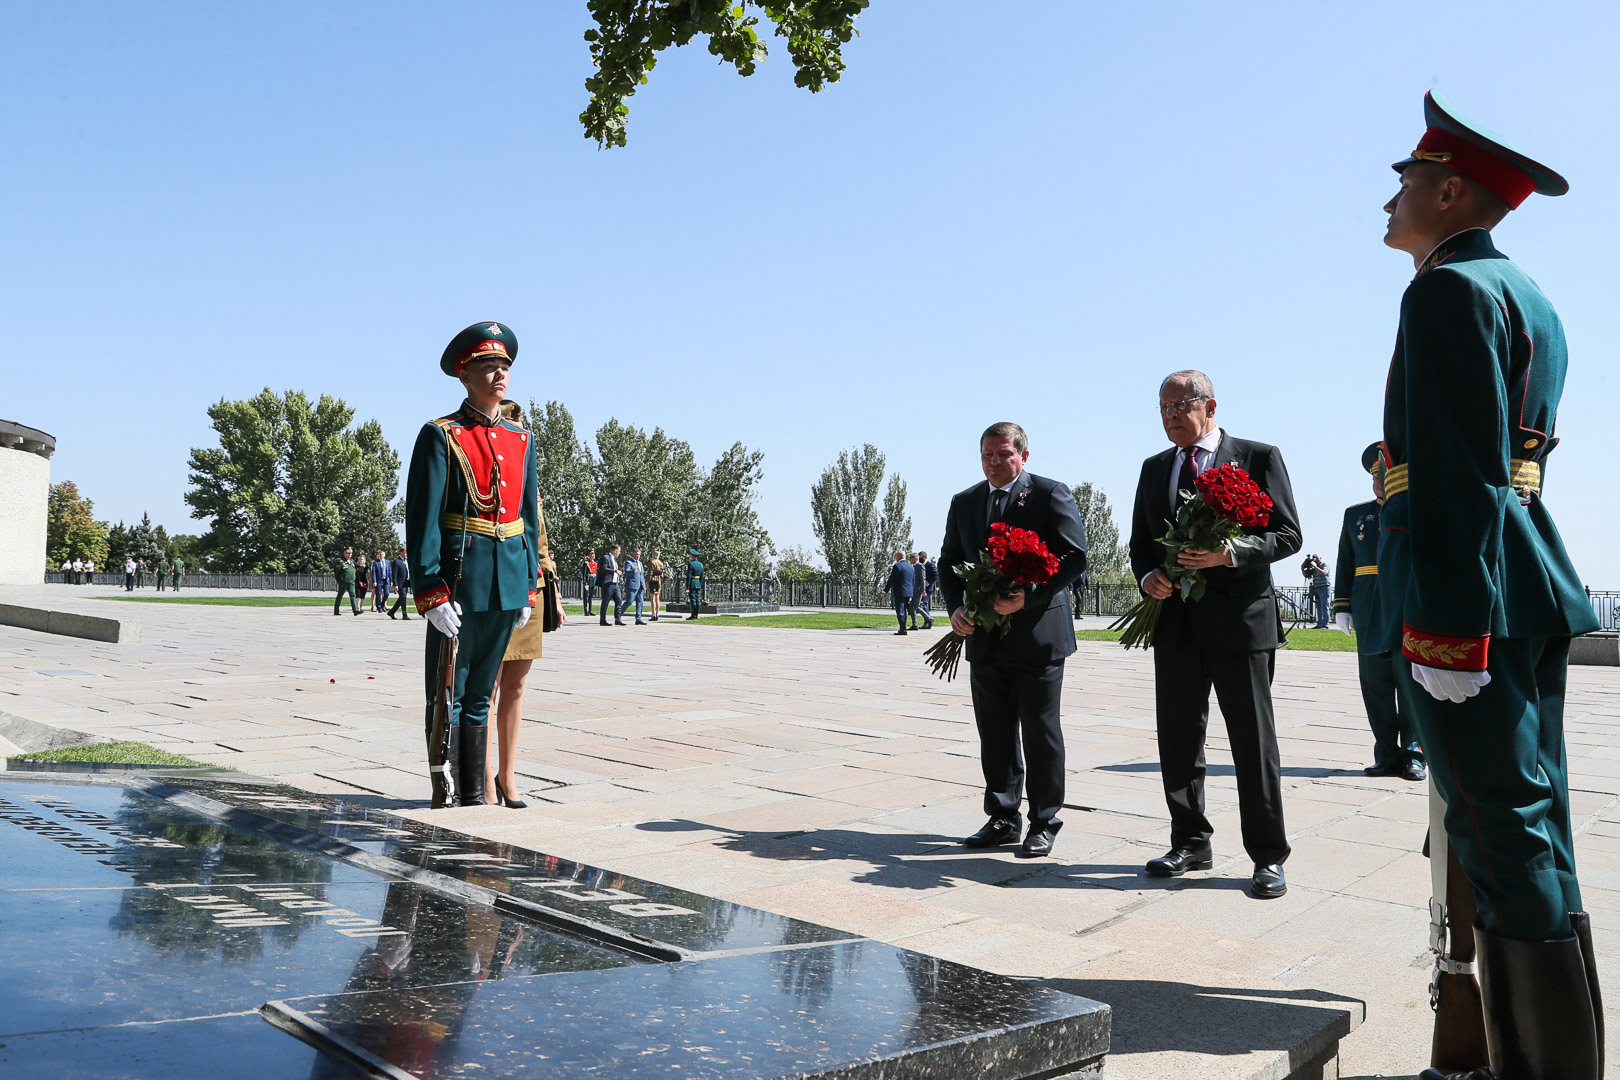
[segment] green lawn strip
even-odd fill
[[[1286,648],[1295,651],[1331,651],[1354,652],[1356,647],[1354,638],[1347,636],[1336,630],[1300,629],[1289,631]],[[1118,642],[1121,632],[1103,629],[1077,631],[1077,639],[1087,641]]]
[[[82,762],[150,765],[161,766],[210,767],[205,763],[136,742],[120,741],[67,747],[55,750],[16,755],[8,760]]]
[[[240,596],[132,596],[98,597],[93,599],[122,602],[251,607],[331,607],[332,601],[331,597],[309,596],[266,596],[244,595]],[[584,611],[580,605],[565,605],[565,610],[570,616],[580,614]],[[370,612],[370,607],[363,607],[365,611]]]
[[[811,612],[780,615],[747,616],[709,615],[690,621],[685,614],[677,613],[666,616],[659,621],[685,624],[735,627],[740,626],[778,628],[825,629],[894,629],[897,625],[894,615],[875,612],[870,614],[851,612]]]

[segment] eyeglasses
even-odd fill
[[[1187,415],[1200,403],[1208,401],[1207,397],[1197,396],[1170,402],[1162,402],[1156,407],[1161,415],[1167,417],[1173,414]]]

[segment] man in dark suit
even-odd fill
[[[899,626],[897,636],[907,635],[907,615],[913,600],[915,575],[912,563],[908,561],[905,551],[896,551],[896,561],[891,567],[890,574],[883,589],[884,593],[890,595]]]
[[[1060,717],[1060,700],[1065,658],[1077,649],[1066,600],[1069,583],[1085,570],[1085,532],[1074,500],[1067,486],[1025,470],[1029,454],[1027,435],[1018,424],[994,423],[980,438],[981,463],[986,480],[952,497],[939,559],[939,583],[954,632],[964,637],[976,723],[980,737],[987,823],[963,843],[970,848],[989,848],[1018,840],[1021,793],[1027,787],[1029,828],[1018,854],[1024,858],[1047,855],[1062,824],[1057,815],[1064,801],[1065,762]],[[978,562],[996,520],[1035,532],[1061,564],[1051,580],[995,601],[996,611],[1013,617],[1005,636],[981,629],[964,611],[965,584],[954,568],[966,562]]]
[[[404,607],[409,588],[410,578],[407,548],[402,546],[390,564],[391,578],[397,591],[393,606],[389,609],[388,614],[392,620],[398,611],[405,621],[409,621],[408,609]]]
[[[612,612],[615,625],[624,625],[619,608],[620,588],[620,570],[618,559],[621,545],[614,544],[603,556],[598,566],[596,581],[600,592],[599,624],[603,626],[608,625],[608,616]]]
[[[1283,821],[1280,764],[1270,690],[1282,630],[1269,565],[1301,550],[1301,536],[1288,475],[1278,448],[1230,436],[1217,425],[1213,382],[1201,371],[1178,371],[1161,383],[1159,412],[1173,447],[1145,460],[1136,494],[1129,548],[1133,571],[1145,593],[1165,601],[1154,640],[1157,733],[1162,778],[1171,817],[1171,851],[1146,865],[1149,876],[1172,876],[1212,866],[1211,825],[1205,814],[1205,744],[1210,689],[1214,688],[1224,716],[1236,772],[1243,845],[1255,865],[1249,895],[1266,900],[1287,892],[1282,866],[1290,852]],[[1231,464],[1243,468],[1274,503],[1268,526],[1247,530],[1254,546],[1230,545],[1217,552],[1181,551],[1177,557],[1183,567],[1203,570],[1207,588],[1202,598],[1188,603],[1161,569],[1167,551],[1159,541],[1168,531],[1176,510],[1204,469]]]

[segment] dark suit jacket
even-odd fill
[[[1005,638],[978,628],[966,641],[966,658],[971,662],[987,660],[1024,664],[1049,664],[1069,656],[1076,649],[1073,623],[1066,599],[1069,584],[1086,569],[1086,539],[1074,498],[1065,484],[1024,471],[1011,489],[1002,517],[1009,525],[1034,531],[1060,561],[1060,569],[1048,583],[1028,588],[1024,610],[1015,613]],[[989,537],[989,485],[987,480],[953,496],[948,513],[945,534],[939,553],[939,584],[948,613],[963,607],[965,585],[955,568],[965,562],[977,563]]]
[[[617,560],[611,553],[604,553],[599,559],[596,581],[598,587],[606,588],[617,583],[619,567]]]
[[[915,575],[912,564],[908,561],[898,561],[891,565],[891,571],[887,582],[884,587],[884,591],[890,593],[899,598],[911,598],[914,594],[914,587]]]
[[[1250,651],[1274,649],[1282,643],[1282,630],[1269,565],[1299,552],[1302,541],[1289,478],[1278,448],[1233,437],[1223,431],[1211,467],[1236,463],[1275,503],[1267,528],[1245,530],[1260,541],[1253,547],[1234,547],[1234,566],[1206,569],[1206,592],[1202,599],[1187,604],[1175,593],[1165,604],[1157,631],[1158,639],[1172,641],[1189,632],[1199,647],[1209,651]],[[1163,564],[1167,551],[1159,541],[1169,530],[1172,513],[1169,497],[1170,476],[1180,450],[1173,446],[1144,461],[1136,494],[1129,545],[1132,569],[1137,582]]]
[[[409,564],[407,558],[395,557],[391,563],[391,572],[393,587],[403,589],[410,582]]]

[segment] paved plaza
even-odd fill
[[[1142,877],[1141,863],[1165,850],[1168,824],[1155,757],[1150,657],[1086,641],[1067,666],[1068,812],[1051,859],[965,851],[955,841],[983,823],[975,738],[965,676],[948,685],[931,678],[920,658],[935,633],[898,638],[883,630],[814,631],[711,624],[605,628],[580,617],[549,638],[527,688],[518,773],[529,808],[426,811],[421,726],[421,628],[376,615],[331,617],[329,609],[116,604],[89,599],[90,590],[0,588],[0,603],[41,603],[143,622],[141,643],[113,646],[0,626],[0,713],[92,734],[134,740],[462,830],[861,934],[1000,973],[1035,979],[1115,1006],[1110,1072],[1123,1077],[1284,1077],[1294,1034],[1335,1010],[1362,1024],[1341,1044],[1343,1077],[1405,1076],[1428,1059],[1427,863],[1420,853],[1428,813],[1423,785],[1360,775],[1371,753],[1351,653],[1279,653],[1275,687],[1292,853],[1287,897],[1262,903],[1243,894],[1250,867],[1239,845],[1232,766],[1218,716],[1211,721],[1210,786],[1216,869],[1169,882]],[[1572,668],[1568,715],[1572,797],[1584,887],[1607,985],[1614,988],[1620,947],[1620,669]]]

